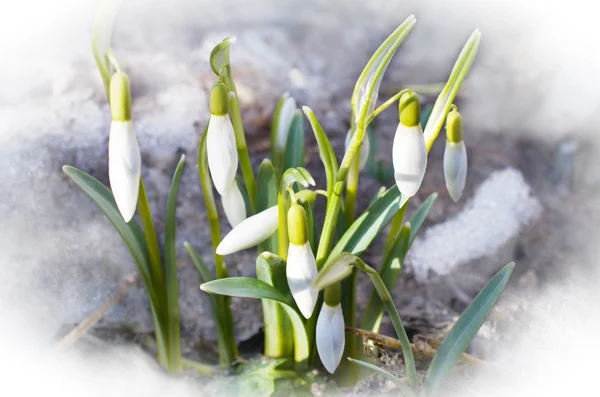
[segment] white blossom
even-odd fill
[[[118,208],[125,221],[129,222],[134,216],[137,204],[141,172],[141,155],[137,139],[133,127],[133,123],[130,119],[129,121],[112,121],[110,130],[108,150],[109,163],[108,166],[110,186]]]

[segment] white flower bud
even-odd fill
[[[238,156],[234,131],[232,123],[228,114],[222,115],[211,115],[207,133],[207,153],[209,169],[215,188],[220,195],[224,195],[233,184],[237,170],[238,164]]]
[[[232,228],[236,226],[246,218],[246,208],[244,199],[242,194],[238,186],[236,181],[234,180],[233,184],[221,198],[222,203],[223,207],[226,217]]]
[[[129,121],[112,121],[110,131],[108,149],[109,162],[108,166],[110,186],[118,208],[125,221],[128,222],[133,218],[136,209],[138,196],[141,173],[141,155],[137,139],[133,127],[133,123],[130,119]]]
[[[293,204],[288,211],[288,226],[289,244],[286,270],[286,274],[289,287],[293,297],[300,311],[305,318],[310,318],[315,307],[318,295],[318,291],[312,287],[312,285],[318,273],[315,259],[308,238],[308,230],[306,213],[303,207],[298,204]]]
[[[446,141],[443,164],[445,181],[446,187],[452,200],[456,202],[460,199],[466,183],[467,167],[467,154],[465,145],[463,140],[457,143],[448,141]]]
[[[344,351],[345,341],[345,327],[343,315],[340,303],[332,307],[325,302],[322,306],[316,325],[316,345],[319,356],[323,364],[327,371],[333,374],[339,365]]]
[[[360,151],[359,170],[363,170],[367,163],[369,155],[370,149],[370,145],[369,134],[365,133],[361,146]],[[351,137],[351,130],[349,130],[346,136],[345,141],[345,150],[347,150],[350,143]]]
[[[278,229],[278,206],[273,206],[242,221],[236,226],[223,238],[216,250],[217,255],[228,255],[257,245],[272,235]]]
[[[396,183],[404,199],[414,196],[420,187],[424,176],[427,165],[427,151],[422,129],[420,125],[408,127],[399,122],[395,135],[393,145],[393,159],[394,175]]]
[[[286,274],[289,287],[293,297],[302,315],[307,319],[311,317],[318,298],[318,291],[311,286],[318,273],[316,261],[309,243],[307,240],[303,245],[297,245],[290,243],[288,251]]]

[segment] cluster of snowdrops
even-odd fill
[[[434,394],[496,303],[509,277],[514,264],[503,267],[468,307],[440,347],[422,383],[418,379],[411,344],[389,292],[400,273],[404,257],[437,196],[433,195],[406,221],[407,203],[418,191],[425,174],[429,150],[445,123],[444,178],[449,195],[457,202],[466,184],[467,156],[463,138],[463,121],[453,101],[476,55],[481,35],[477,29],[468,39],[423,129],[419,95],[406,88],[376,107],[380,83],[393,55],[417,22],[411,15],[382,43],[359,76],[350,102],[352,114],[341,164],[315,114],[307,105],[298,110],[295,99],[284,93],[276,107],[272,122],[270,158],[263,160],[256,174],[250,162],[236,87],[229,56],[233,38],[224,39],[211,53],[210,64],[216,76],[210,95],[210,119],[198,146],[198,168],[212,236],[214,271],[208,268],[199,252],[186,242],[185,247],[202,279],[201,289],[209,293],[217,334],[220,367],[229,367],[238,360],[229,295],[261,299],[264,319],[264,355],[285,360],[298,372],[321,363],[328,372],[335,373],[343,361],[375,370],[391,378],[406,395]],[[112,117],[108,150],[109,189],[82,171],[65,165],[64,171],[91,197],[117,229],[136,262],[148,293],[154,323],[158,361],[169,373],[192,367],[205,376],[216,373],[214,367],[181,357],[175,234],[177,193],[184,162],[183,155],[176,169],[168,198],[161,251],[141,173],[141,156],[132,119],[130,82],[109,46],[116,7],[106,6],[99,13],[94,26],[93,50],[105,87]],[[354,214],[360,171],[365,165],[369,152],[368,125],[380,112],[397,103],[399,120],[394,137],[392,152],[395,186],[378,191],[363,214]],[[360,341],[346,332],[346,327],[357,327],[356,278],[359,271],[365,272],[375,287],[360,328],[377,333],[385,310],[389,313],[402,348],[406,378],[401,380],[361,358]],[[327,183],[321,190],[304,166],[305,139],[305,116],[315,136]],[[236,252],[257,247],[256,278],[229,277],[224,257]],[[359,257],[390,222],[389,235],[378,271]],[[312,205],[319,199],[327,201],[323,225],[317,224]],[[222,237],[218,207],[220,203],[231,229]]]

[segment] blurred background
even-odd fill
[[[443,134],[432,150],[424,183],[409,212],[432,192],[441,194],[392,294],[410,332],[435,335],[450,326],[473,296],[500,267],[513,259],[518,263],[508,291],[472,348],[474,353],[501,362],[519,360],[529,377],[506,369],[505,376],[517,379],[507,391],[526,395],[552,382],[551,390],[574,390],[564,378],[589,379],[583,362],[597,347],[580,340],[579,335],[597,330],[597,270],[600,175],[597,158],[600,132],[600,57],[596,14],[590,2],[438,0],[404,1],[298,0],[125,0],[119,12],[112,40],[114,51],[132,80],[134,120],[143,156],[143,171],[154,214],[162,221],[170,178],[181,153],[187,154],[178,207],[178,242],[189,241],[208,255],[209,240],[195,157],[199,136],[208,119],[208,91],[215,79],[207,61],[212,47],[228,35],[238,37],[230,55],[241,101],[249,146],[256,167],[267,154],[271,113],[279,96],[286,91],[314,110],[341,157],[350,114],[349,100],[357,77],[380,42],[411,13],[417,17],[417,24],[388,69],[379,97],[381,102],[406,86],[430,84],[432,92],[421,95],[424,105],[436,100],[435,84],[444,83],[462,46],[475,27],[482,31],[481,49],[456,101],[465,121],[465,140],[470,157],[466,191],[461,201],[454,205],[445,191],[442,172]],[[94,329],[88,341],[99,360],[68,359],[50,354],[54,342],[108,299],[122,280],[135,272],[135,265],[108,221],[60,171],[63,164],[75,165],[107,184],[108,106],[91,51],[91,26],[100,0],[25,0],[0,4],[0,191],[0,314],[0,346],[6,345],[8,374],[34,374],[45,381],[29,384],[15,375],[6,388],[21,386],[24,396],[44,388],[63,395],[82,393],[95,372],[103,385],[93,393],[156,392],[164,388],[184,394],[195,387],[158,377],[133,347],[153,329],[142,285],[134,283]],[[212,357],[215,339],[208,301],[198,288],[198,276],[180,249],[181,306],[184,355]],[[249,352],[260,352],[260,302],[234,300],[237,336]],[[378,162],[388,163],[398,113],[390,108],[376,123]],[[380,186],[394,183],[372,169],[361,176],[362,209]],[[227,261],[233,275],[253,275],[254,261],[251,253],[240,253]],[[324,180],[314,139],[307,128],[307,166],[319,182]],[[377,243],[366,253],[367,262],[378,264]],[[371,293],[367,282],[361,284],[362,308]],[[555,344],[572,346],[561,351],[561,365],[553,352]],[[61,367],[81,375],[61,378]],[[568,362],[575,373],[564,375],[564,364]],[[120,368],[133,368],[125,381]],[[483,377],[484,387],[494,381]],[[383,331],[393,332],[385,322]]]

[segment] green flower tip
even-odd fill
[[[462,117],[455,107],[447,114],[446,123],[446,132],[448,141],[454,143],[460,143],[463,139],[463,124]]]
[[[405,126],[409,127],[413,127],[419,125],[420,121],[420,107],[419,98],[417,94],[412,91],[408,91],[400,97],[399,104],[399,113],[400,123]]]
[[[109,98],[112,118],[115,121],[129,121],[132,119],[131,104],[131,98],[130,81],[128,77],[125,73],[119,71],[114,73],[110,81],[110,100]]]
[[[339,282],[338,282],[325,289],[324,296],[324,300],[327,305],[331,307],[334,307],[340,303],[341,299],[341,286]]]
[[[297,204],[293,204],[290,208],[288,212],[288,229],[289,241],[293,244],[297,246],[303,246],[308,240],[308,226],[306,213],[304,209],[301,205]]]
[[[218,116],[225,116],[228,112],[228,95],[226,86],[220,82],[216,82],[213,86],[211,91],[210,98],[210,109],[211,115]]]

